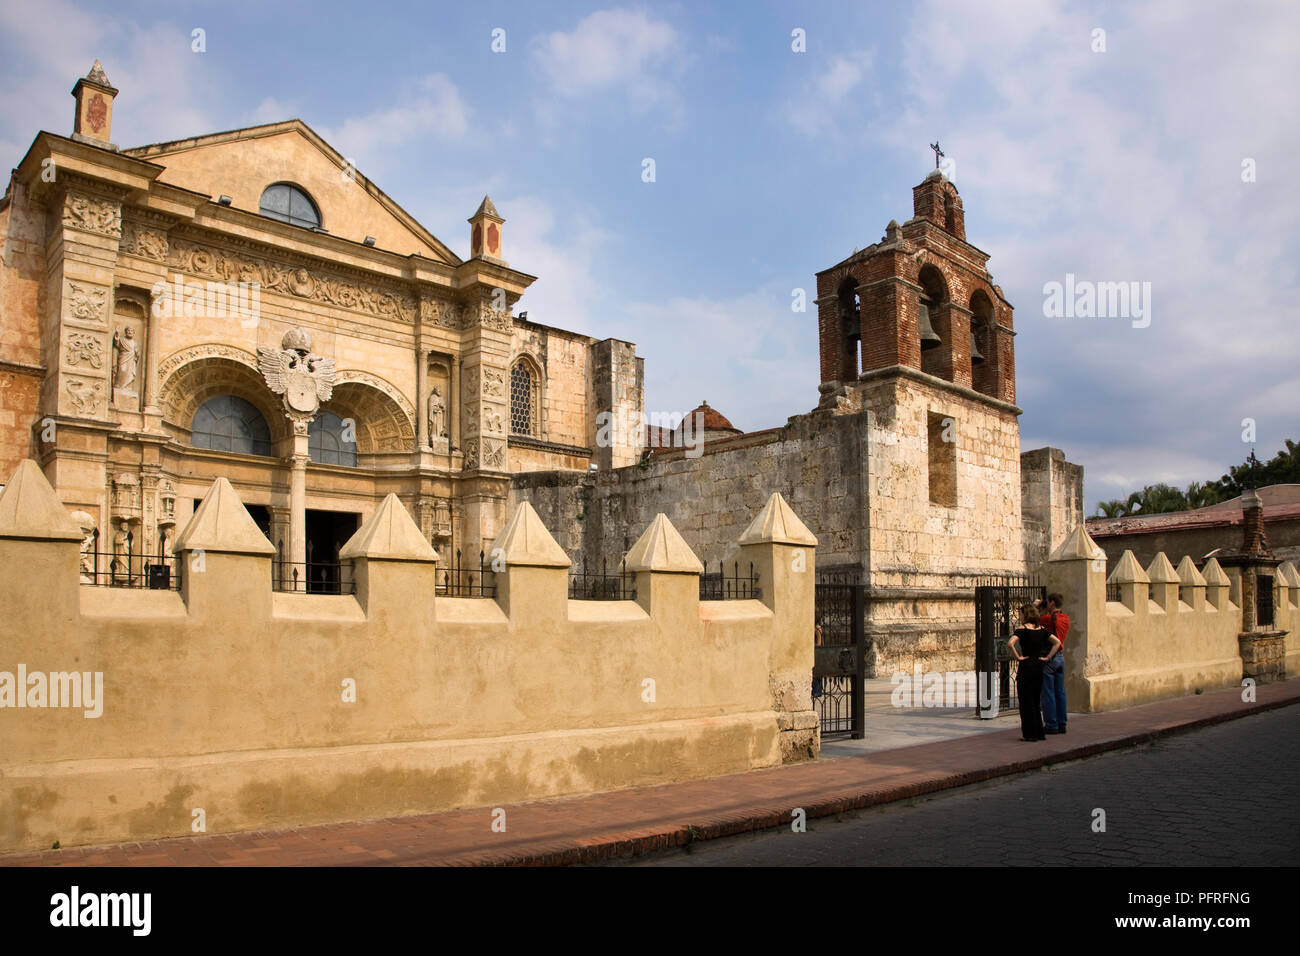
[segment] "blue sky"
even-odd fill
[[[460,255],[468,255],[468,217],[488,192],[507,221],[504,253],[513,265],[540,278],[519,305],[539,322],[635,341],[646,360],[647,410],[684,412],[705,398],[744,429],[771,427],[817,403],[816,312],[792,313],[791,290],[814,287],[814,273],[881,237],[887,221],[911,217],[911,189],[934,164],[927,144],[939,137],[964,200],[968,239],[992,256],[989,267],[1015,309],[1023,448],[1054,444],[1086,468],[1086,507],[1152,482],[1214,478],[1245,456],[1241,419],[1256,419],[1261,457],[1300,433],[1297,319],[1300,124],[1296,123],[1300,5],[1288,2],[659,4],[573,3],[83,3],[12,0],[0,12],[0,151],[15,165],[38,129],[71,130],[71,85],[97,57],[118,89],[112,138],[124,147],[300,116]],[[1087,280],[1151,282],[1151,325],[1143,329],[1124,319],[1044,318],[1043,286],[1070,273]],[[206,31],[206,53],[191,52],[192,29]],[[643,158],[656,160],[656,182],[641,181]],[[506,53],[491,52],[495,28],[505,29]],[[806,53],[791,50],[794,29],[806,31]],[[1254,160],[1255,182],[1241,181],[1245,159]],[[1105,52],[1094,52],[1094,29],[1105,30]]]

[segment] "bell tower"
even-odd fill
[[[816,275],[822,400],[826,404],[831,394],[865,379],[907,370],[1007,403],[1015,403],[1015,388],[1012,308],[986,268],[988,255],[966,241],[964,210],[956,186],[936,168],[913,190],[913,217],[903,224],[891,220],[880,240]]]

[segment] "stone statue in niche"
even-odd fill
[[[128,326],[115,332],[113,340],[115,359],[113,381],[113,389],[133,392],[138,392],[136,385],[139,353],[134,328]]]
[[[446,437],[446,407],[441,392],[440,386],[434,384],[428,402],[429,433],[431,438]]]
[[[131,544],[128,520],[121,519],[118,531],[113,536],[113,554],[110,568],[113,582],[125,582],[130,580],[130,554]]]

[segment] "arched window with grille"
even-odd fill
[[[191,443],[193,447],[271,457],[272,451],[269,427],[258,409],[247,401],[234,395],[220,395],[205,401],[195,413],[191,426]]]
[[[314,462],[355,467],[357,463],[357,453],[354,430],[347,429],[343,420],[337,415],[328,411],[321,411],[309,425],[308,432],[308,443],[310,460]]]
[[[510,418],[510,434],[536,437],[540,437],[540,394],[537,374],[527,361],[521,360],[514,365],[510,374],[510,393],[511,397]]]

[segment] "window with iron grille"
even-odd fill
[[[520,361],[512,368],[510,377],[511,393],[510,421],[512,434],[533,436],[537,434],[537,388],[536,377],[526,363]]]

